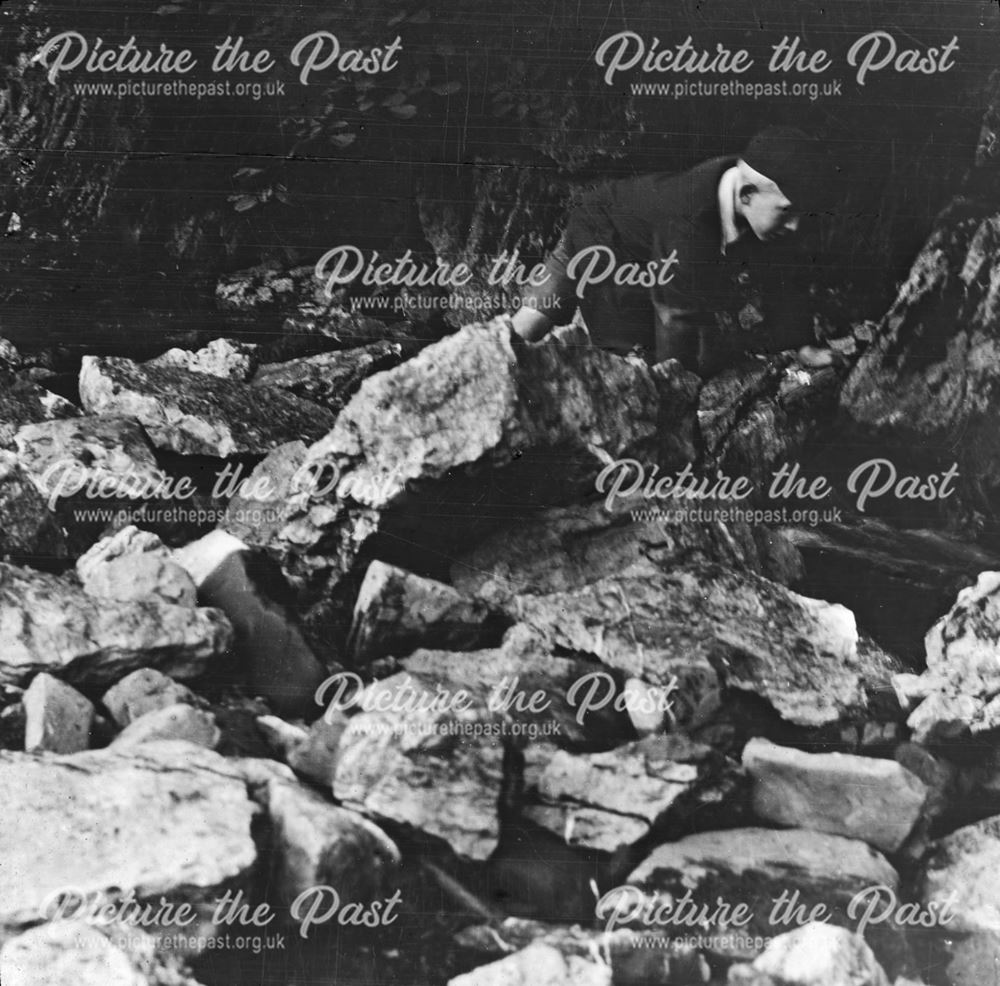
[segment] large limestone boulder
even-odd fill
[[[251,828],[257,809],[239,775],[218,755],[187,743],[159,743],[124,753],[106,749],[65,756],[0,753],[0,790],[5,809],[0,818],[0,845],[4,845],[4,864],[0,869],[0,929],[13,930],[53,916],[74,917],[81,906],[70,902],[56,915],[57,895],[70,891],[115,900],[131,893],[136,901],[161,896],[193,905],[210,900],[226,886],[248,880],[258,858]]]
[[[129,672],[149,665],[180,679],[190,679],[204,672],[213,658],[226,653],[232,639],[232,628],[220,610],[168,604],[153,597],[141,602],[117,602],[93,597],[65,578],[0,562],[0,681],[23,684],[40,671],[49,671],[73,683],[109,686]]]

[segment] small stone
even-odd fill
[[[142,668],[126,676],[104,693],[102,702],[118,725],[123,728],[135,720],[149,713],[183,702],[194,704],[196,700],[195,694],[188,688],[163,673],[151,668]]]
[[[25,751],[30,752],[73,753],[88,749],[95,710],[91,702],[72,687],[47,673],[40,673],[33,679],[22,699],[25,712]]]

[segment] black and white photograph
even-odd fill
[[[0,0],[0,986],[1000,986],[1000,4],[979,0]]]

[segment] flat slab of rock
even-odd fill
[[[41,919],[51,895],[75,886],[84,894],[120,894],[133,891],[137,899],[176,894],[190,901],[208,897],[226,883],[246,878],[258,857],[250,827],[257,809],[248,796],[245,784],[220,756],[187,743],[158,743],[123,754],[113,750],[91,751],[64,757],[0,752],[0,799],[6,808],[0,816],[0,845],[4,845],[4,865],[0,869],[0,927],[12,929]]]
[[[645,926],[644,918],[654,919],[650,929],[664,929],[675,935],[689,934],[691,915],[699,905],[708,905],[708,918],[697,926],[702,934],[740,937],[771,936],[810,917],[846,926],[851,925],[848,908],[855,895],[876,885],[898,892],[899,876],[882,855],[861,841],[799,829],[784,830],[745,828],[696,834],[658,847],[631,872],[623,886],[607,892],[598,907],[598,917],[606,922],[613,918],[615,926]],[[646,908],[672,897],[675,903],[687,894],[687,910],[665,913],[662,920]],[[734,941],[725,951],[733,957],[753,957],[757,952]],[[743,915],[735,914],[738,905],[745,907]],[[720,911],[717,906],[720,901],[728,906]]]
[[[177,348],[173,348],[142,364],[147,367],[177,367],[226,379],[241,381],[247,381],[253,373],[258,361],[256,356],[257,346],[225,339],[215,339],[196,352]]]
[[[925,637],[927,669],[921,676],[904,674],[896,677],[897,691],[902,692],[902,701],[917,705],[908,720],[915,742],[924,744],[965,738],[1000,728],[1000,572],[982,572],[974,585],[962,590],[950,611],[933,625]]]
[[[264,454],[282,443],[296,439],[317,440],[333,426],[334,416],[328,409],[276,389],[250,386],[235,381],[174,366],[147,367],[120,357],[83,357],[80,376],[81,398],[86,409],[93,414],[112,414],[136,418],[156,446],[184,454],[223,457],[241,454]]]
[[[889,981],[874,955],[862,937],[843,928],[819,922],[812,922],[793,931],[777,936],[751,965],[739,965],[729,968],[728,986],[889,986]]]
[[[362,708],[390,708],[394,711],[364,711],[352,717],[339,742],[332,792],[338,801],[369,816],[411,826],[447,842],[457,854],[476,860],[486,860],[497,846],[499,835],[498,802],[503,774],[502,718],[475,702],[461,712],[452,707],[433,708],[436,691],[411,674],[400,673],[369,685],[361,695]]]
[[[664,819],[672,806],[685,797],[694,797],[709,771],[709,749],[676,736],[657,736],[600,753],[574,754],[559,750],[530,750],[526,753],[525,786],[536,790],[542,804],[524,808],[524,816],[564,838],[566,842],[612,853],[646,836],[654,825]]]
[[[25,733],[25,751],[30,752],[73,753],[88,749],[95,711],[92,703],[72,687],[45,672],[34,678],[22,697],[26,720]]]
[[[815,830],[860,839],[886,852],[895,852],[908,836],[919,818],[928,790],[921,780],[895,761],[836,753],[810,754],[756,737],[743,750],[742,764],[753,781],[753,806],[758,817],[778,824]]]
[[[710,565],[682,567],[654,576],[608,578],[574,591],[543,596],[520,596],[512,603],[513,616],[527,623],[554,645],[594,655],[603,663],[653,684],[669,685],[676,677],[678,715],[696,716],[700,704],[710,702],[720,683],[715,668],[722,665],[722,684],[762,696],[790,723],[814,727],[836,722],[844,713],[865,707],[858,632],[852,613],[841,606],[803,597],[759,576]]]
[[[40,671],[54,672],[71,683],[109,686],[135,668],[154,666],[180,679],[201,675],[213,657],[226,653],[232,638],[232,629],[220,610],[171,605],[152,599],[141,602],[118,602],[94,598],[64,578],[0,562],[0,682],[23,684]]]
[[[536,944],[496,962],[478,968],[449,980],[448,986],[611,986],[612,973],[611,966],[575,955],[566,956],[551,945]]]
[[[376,560],[369,565],[357,597],[347,649],[347,658],[355,667],[386,656],[404,657],[418,647],[462,651],[498,644],[502,625],[485,602],[462,595],[452,587]]]

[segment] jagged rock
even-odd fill
[[[509,479],[515,484],[519,469],[529,483],[545,482],[549,503],[570,500],[589,488],[606,458],[634,452],[656,462],[692,459],[696,379],[668,363],[656,369],[594,349],[552,345],[529,347],[512,342],[509,326],[500,320],[466,327],[399,366],[368,378],[341,412],[331,433],[308,449],[302,466],[306,471],[331,478],[324,488],[294,492],[285,503],[280,523],[269,518],[258,534],[248,529],[245,538],[282,558],[292,577],[303,580],[319,571],[336,579],[348,569],[362,543],[395,507],[400,525],[416,524],[415,540],[432,535],[421,527],[417,502],[405,495],[415,481],[455,483],[465,491],[458,499],[468,504],[469,523],[482,524],[483,472],[519,460]],[[469,537],[456,512],[451,515],[447,532],[429,516],[435,550],[441,553]],[[549,465],[553,448],[567,451],[558,474],[538,468],[541,454]]]
[[[811,754],[756,738],[744,747],[742,763],[753,781],[753,806],[757,817],[783,825],[815,830],[860,839],[886,852],[895,852],[909,835],[920,816],[927,794],[925,784],[895,761],[837,753]]]
[[[176,367],[148,367],[123,358],[86,356],[83,360],[80,375],[80,394],[85,408],[93,414],[116,414],[135,418],[144,428],[155,446],[184,454],[201,454],[222,458],[242,454],[264,454],[284,442],[295,439],[317,440],[333,426],[334,416],[325,408],[272,388],[257,387]]]
[[[161,355],[144,363],[145,367],[177,367],[200,373],[241,382],[249,380],[257,366],[256,345],[225,339],[215,339],[196,352],[175,348],[168,350]]]
[[[870,455],[889,458],[901,476],[911,471],[926,475],[956,467],[960,478],[950,495],[922,508],[958,524],[975,516],[997,517],[1000,464],[995,439],[999,422],[993,395],[1000,363],[1000,338],[997,333],[998,292],[997,245],[1000,240],[1000,221],[994,197],[957,195],[941,214],[880,326],[874,341],[857,363],[841,391],[837,441],[863,445]]]
[[[578,955],[565,956],[554,947],[544,944],[534,944],[505,958],[450,979],[447,986],[611,986],[612,978],[611,967],[601,962],[583,958]]]
[[[140,529],[134,525],[127,525],[114,533],[99,540],[77,559],[76,570],[82,582],[86,582],[93,571],[101,565],[111,562],[127,555],[146,553],[159,554],[168,558],[170,551],[156,534]]]
[[[0,449],[0,517],[4,518],[0,530],[0,558],[15,556],[45,556],[51,558],[64,558],[67,554],[65,533],[49,510],[44,499],[27,473],[20,465],[14,452]]]
[[[0,845],[4,845],[4,865],[0,870],[0,928],[15,929],[55,914],[52,896],[71,887],[82,893],[120,896],[132,893],[137,901],[162,895],[192,904],[214,900],[214,895],[249,878],[258,856],[250,828],[257,809],[248,797],[245,783],[223,758],[207,750],[183,742],[159,742],[125,752],[102,750],[63,756],[0,753],[0,789],[5,810],[0,816]],[[74,917],[75,909],[71,906],[59,916]]]
[[[280,904],[287,907],[305,891],[318,886],[333,886],[343,902],[371,900],[384,894],[401,861],[399,850],[381,829],[357,813],[331,803],[316,793],[297,783],[272,779],[267,785],[263,800],[272,824],[274,850],[276,854],[275,890]]]
[[[934,904],[939,913],[952,919],[939,923],[950,935],[973,932],[982,932],[995,935],[1000,943],[1000,816],[994,816],[956,830],[936,843],[927,861],[922,880],[921,898],[926,905]]]
[[[245,544],[224,531],[216,530],[176,551],[173,556],[175,562],[189,573],[197,587],[199,602],[216,607],[225,613],[234,627],[236,651],[246,665],[251,686],[260,694],[269,699],[278,711],[315,711],[314,693],[325,677],[324,669],[315,656],[288,611],[264,595],[252,575],[250,554]]]
[[[529,624],[552,645],[594,655],[605,664],[648,682],[667,686],[676,680],[675,715],[681,720],[701,717],[712,703],[717,704],[719,684],[761,695],[788,721],[805,726],[823,726],[865,705],[858,633],[852,613],[843,607],[800,596],[752,573],[739,573],[716,566],[690,566],[654,576],[607,578],[578,590],[544,596],[518,596],[513,605],[513,616]]]
[[[472,925],[462,929],[453,938],[459,947],[490,957],[505,956],[511,948],[524,949],[535,943],[554,947],[565,956],[573,955],[592,959],[596,954],[610,960],[613,982],[640,986],[654,983],[658,986],[693,986],[710,981],[711,975],[708,964],[698,953],[669,940],[663,933],[635,931],[620,929],[610,933],[581,927],[549,924],[510,916],[498,925]]]
[[[221,309],[245,312],[252,312],[265,308],[277,306],[291,307],[303,294],[319,302],[323,299],[313,266],[304,265],[286,270],[279,270],[265,264],[260,265],[235,272],[220,278],[215,289],[216,302]]]
[[[446,841],[457,854],[477,860],[486,860],[497,846],[499,827],[497,808],[503,774],[502,715],[489,712],[481,702],[470,701],[467,708],[455,709],[457,701],[436,699],[437,693],[411,674],[400,673],[369,685],[360,696],[361,707],[393,711],[364,711],[352,717],[340,740],[333,782],[333,795],[338,801],[369,816],[411,826]]]
[[[568,844],[612,852],[637,842],[666,817],[671,808],[682,799],[697,798],[699,786],[704,785],[709,768],[710,749],[677,736],[657,736],[600,753],[574,754],[549,748],[527,751],[525,787],[536,789],[541,803],[524,808],[524,817],[563,837]]]
[[[98,508],[116,499],[135,500],[148,499],[164,495],[171,488],[171,480],[158,467],[145,433],[133,420],[123,417],[88,415],[69,419],[43,422],[22,427],[15,436],[19,460],[48,503],[54,507],[60,499],[69,499],[78,494],[86,498],[89,507]]]
[[[927,669],[920,677],[902,674],[893,678],[903,703],[917,706],[907,720],[915,741],[922,744],[954,740],[989,732],[1000,727],[1000,664],[997,659],[1000,648],[1000,572],[982,572],[974,586],[962,590],[951,610],[930,629],[926,635]]]
[[[278,753],[280,761],[287,762],[288,753],[297,746],[306,742],[308,731],[304,726],[287,722],[279,717],[272,715],[257,716],[256,723],[257,728],[265,738],[270,748]]]
[[[12,342],[0,336],[0,368],[8,370],[16,370],[20,368],[23,362],[23,358]]]
[[[75,405],[53,393],[4,369],[0,369],[0,448],[12,447],[15,434],[24,425],[78,416],[81,412]]]
[[[145,715],[183,702],[193,704],[196,698],[191,690],[161,672],[151,668],[142,668],[127,675],[104,693],[102,702],[120,728],[125,728],[132,722]]]
[[[95,710],[91,702],[70,686],[48,674],[43,673],[36,675],[22,697],[26,719],[24,748],[28,752],[74,753],[88,748]]]
[[[122,924],[98,927],[83,920],[59,920],[37,926],[8,941],[0,952],[0,980],[13,986],[199,986],[176,957],[157,952],[157,940],[138,927]]]
[[[502,624],[484,602],[464,596],[452,587],[411,573],[375,560],[369,565],[357,597],[347,649],[347,658],[356,667],[386,656],[404,657],[418,647],[454,650],[472,650],[497,644],[502,632]]]
[[[339,412],[365,379],[375,373],[397,366],[404,359],[404,346],[398,342],[380,341],[359,348],[332,352],[261,366],[253,377],[253,384],[280,388]]]
[[[689,523],[664,515],[654,520],[635,520],[631,511],[651,504],[629,497],[609,510],[603,502],[544,511],[536,520],[504,528],[453,563],[451,571],[453,584],[461,591],[501,605],[517,594],[543,595],[574,590],[609,576],[655,574],[680,564],[712,561],[737,569],[745,569],[772,576],[760,555],[749,525],[742,523]]]
[[[728,986],[889,986],[889,981],[874,955],[862,937],[843,928],[819,922],[811,922],[802,927],[778,936],[771,940],[762,954],[750,965],[737,965],[729,969]]]
[[[856,894],[871,887],[883,887],[894,893],[898,892],[899,876],[883,856],[860,841],[799,829],[780,830],[749,828],[695,834],[657,848],[632,871],[624,885],[608,891],[598,904],[597,915],[610,930],[617,926],[636,927],[652,921],[651,927],[677,934],[691,931],[693,916],[706,906],[705,916],[695,924],[699,931],[717,940],[720,952],[734,958],[752,958],[757,951],[746,942],[756,936],[771,937],[776,929],[809,920],[825,920],[841,925],[855,924],[859,915],[848,910]],[[672,910],[658,914],[655,904],[672,900]]]
[[[142,602],[127,603],[96,599],[65,579],[0,562],[0,681],[24,683],[40,671],[53,671],[70,682],[106,687],[137,667],[155,666],[178,678],[191,678],[203,673],[212,658],[226,652],[233,632],[223,613],[214,609],[171,605],[152,598]]]
[[[218,745],[221,735],[212,714],[185,703],[179,703],[150,711],[130,722],[112,742],[111,747],[120,750],[130,749],[152,741],[167,740],[180,740],[211,749]]]

